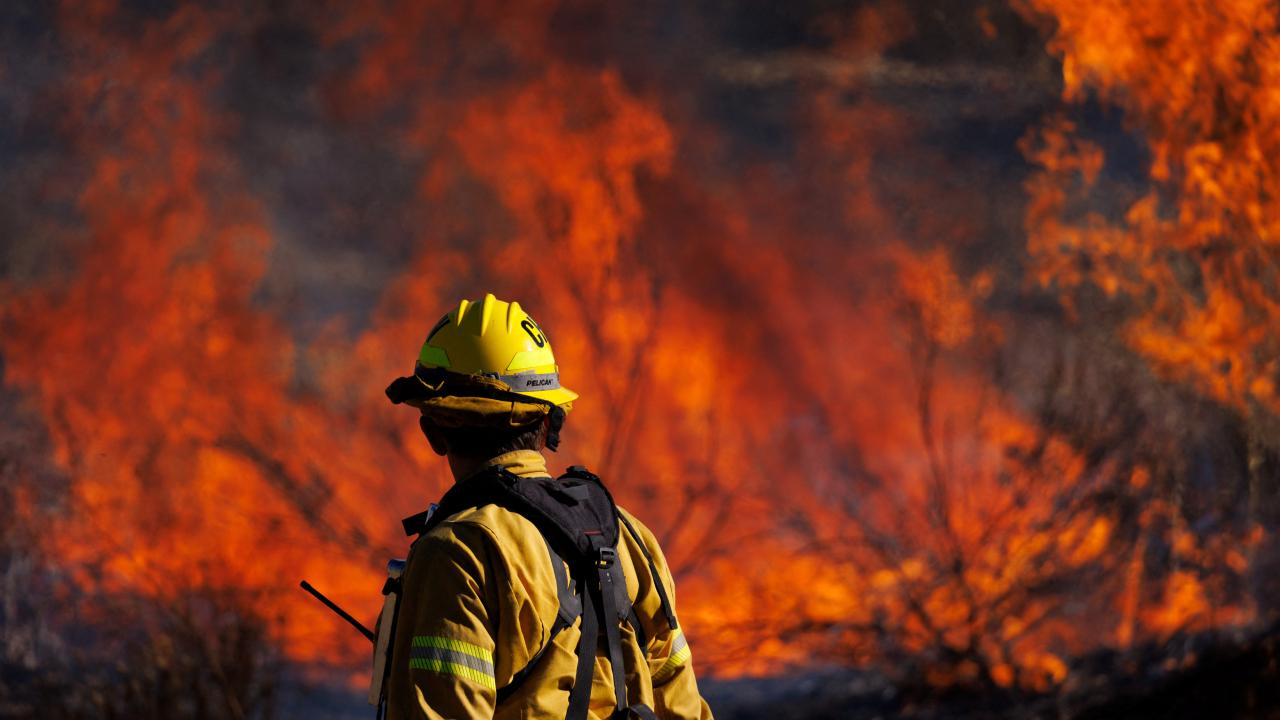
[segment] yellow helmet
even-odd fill
[[[550,415],[556,430],[577,394],[561,386],[556,362],[548,339],[536,323],[516,302],[507,303],[488,293],[480,302],[462,300],[456,310],[445,315],[430,331],[420,351],[413,376],[399,378],[386,389],[391,402],[411,404],[442,424],[520,427]]]
[[[513,392],[560,406],[570,403],[579,395],[560,385],[557,365],[549,342],[535,321],[515,302],[504,302],[489,293],[479,303],[463,299],[456,310],[445,315],[430,331],[420,351],[417,367],[426,370],[437,368],[454,373],[481,376],[502,381]]]

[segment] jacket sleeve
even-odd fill
[[[496,702],[494,621],[497,617],[497,600],[493,581],[494,568],[490,560],[487,542],[476,529],[446,524],[415,545],[404,582],[401,610],[397,622],[392,670],[388,688],[388,718],[492,718]]]
[[[658,629],[649,645],[648,659],[653,685],[656,715],[661,718],[677,720],[712,720],[712,712],[699,692],[692,663],[692,652],[682,628],[671,628],[661,610],[660,602],[655,593],[644,604]],[[678,620],[676,608],[675,583],[664,555],[656,539],[648,528],[628,514],[629,519],[652,558],[654,566]]]

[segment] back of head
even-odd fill
[[[467,458],[478,459],[488,459],[519,450],[541,451],[546,446],[546,428],[540,423],[528,427],[512,429],[464,427],[443,427],[433,426],[445,440],[450,452]],[[423,417],[421,422],[431,422],[427,418]],[[424,427],[424,432],[432,431]]]

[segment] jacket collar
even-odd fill
[[[493,467],[500,467],[520,477],[550,477],[544,456],[539,452],[531,450],[516,450],[492,458],[474,473],[467,477],[472,477]]]

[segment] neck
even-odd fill
[[[460,456],[450,453],[447,458],[451,471],[455,479],[455,482],[460,481],[475,474],[489,464],[489,460],[473,457]]]

